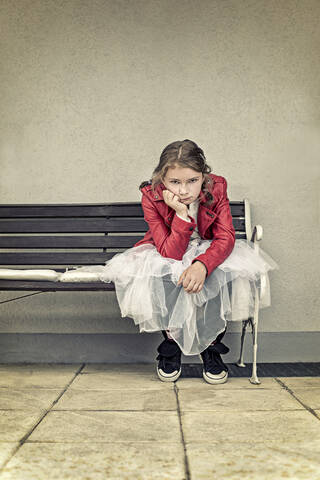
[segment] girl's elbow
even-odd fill
[[[234,247],[236,238],[235,232],[232,237],[232,243],[231,241],[232,245],[232,249]]]
[[[178,261],[182,260],[183,256],[183,254],[171,253],[166,252],[166,253],[161,256],[163,256],[167,258],[170,258],[176,260],[180,260]]]
[[[235,234],[232,233],[226,237],[225,238],[225,250],[227,257],[233,251],[235,244]]]
[[[174,250],[175,251],[165,248],[161,248],[159,251],[162,256],[167,258],[171,258],[175,260],[182,260],[183,256],[183,253],[179,252],[180,251]]]
[[[236,235],[234,227],[233,227],[230,232],[230,243],[232,246],[233,247],[235,243],[236,237]]]
[[[234,231],[230,237],[229,241],[229,245],[231,250],[234,248],[236,236],[235,237],[235,233]]]

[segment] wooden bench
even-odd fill
[[[148,227],[143,217],[143,212],[140,201],[127,203],[91,204],[30,204],[0,205],[0,268],[29,269],[50,268],[62,273],[68,267],[90,265],[102,265],[114,255],[131,247],[142,238]],[[45,292],[66,291],[111,291],[115,288],[113,283],[95,282],[81,282],[75,283],[26,280],[0,280],[0,291],[33,291],[32,295]],[[231,201],[230,206],[237,239],[251,239],[258,249],[257,243],[262,237],[262,228],[259,224],[252,231],[249,200]],[[239,366],[243,366],[243,344],[247,326],[251,324],[253,337],[253,361],[251,383],[260,383],[257,377],[256,368],[258,316],[259,306],[259,295],[255,295],[257,299],[254,318],[249,318],[243,321]],[[30,294],[5,300],[0,303],[6,303],[30,296]]]

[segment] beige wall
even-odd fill
[[[320,2],[316,0],[175,0],[67,0],[1,0],[1,105],[0,128],[1,203],[38,203],[140,201],[138,184],[149,178],[164,146],[175,140],[189,138],[197,142],[204,150],[213,172],[227,177],[229,198],[234,201],[247,196],[252,203],[253,220],[264,226],[264,236],[261,246],[280,264],[280,270],[270,274],[272,306],[260,312],[261,331],[319,331],[319,280],[319,172],[317,165],[320,149],[320,86],[319,39]],[[121,319],[114,294],[65,293],[44,295],[3,306],[1,331],[116,332],[138,331],[131,320]],[[14,294],[2,293],[0,298],[8,298]]]

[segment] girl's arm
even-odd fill
[[[174,217],[171,224],[171,228],[166,225],[163,218],[157,210],[153,202],[144,194],[142,195],[141,203],[144,213],[144,218],[148,225],[152,235],[153,240],[158,251],[162,256],[172,258],[177,260],[181,260],[187,248],[191,236],[196,226],[196,224],[193,218],[189,216],[190,222],[185,221],[179,217],[173,212]]]
[[[207,250],[202,254],[192,260],[192,262],[201,261],[207,267],[207,276],[230,255],[234,247],[235,241],[235,230],[233,226],[228,196],[227,195],[227,182],[225,178],[223,178],[223,182],[218,184],[221,185],[220,191],[214,193],[219,197],[217,204],[214,209],[214,211],[217,215],[212,225],[212,230],[213,240]]]

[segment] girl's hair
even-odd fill
[[[211,205],[214,199],[213,195],[209,191],[207,186],[212,184],[212,180],[209,174],[211,171],[211,167],[206,163],[206,159],[203,150],[194,142],[188,139],[181,141],[176,141],[171,143],[165,147],[161,154],[159,163],[152,173],[151,183],[153,191],[163,180],[169,168],[173,168],[177,166],[189,168],[204,174],[204,179],[201,187],[207,199],[206,204]],[[148,184],[150,184],[150,181],[145,181],[140,184],[139,189]]]

